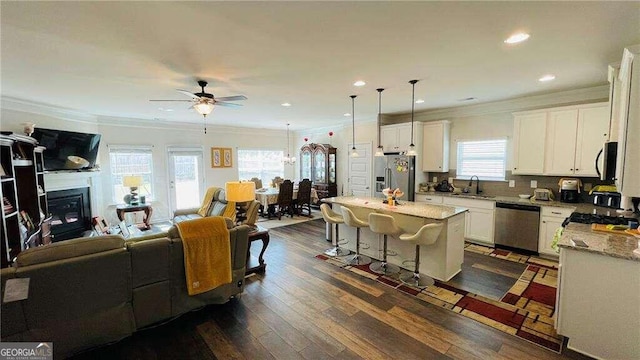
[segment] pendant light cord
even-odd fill
[[[356,97],[356,95],[351,95],[352,103],[352,150],[356,150],[355,145],[355,118],[354,109],[355,109],[354,105],[354,101]]]
[[[377,136],[378,148],[382,147],[381,146],[380,139],[381,136],[380,131],[380,127],[381,107],[381,94],[384,89],[385,88],[379,88],[375,90],[377,90],[379,94],[379,109],[377,121]]]
[[[411,142],[410,146],[414,146],[413,140],[414,140],[413,132],[414,128],[414,116],[415,96],[415,84],[419,81],[417,80],[412,80],[408,82],[412,84],[412,102],[411,121]]]
[[[289,130],[289,123],[287,123],[287,154],[287,158],[291,159],[290,158],[290,147]]]

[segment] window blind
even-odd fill
[[[476,175],[483,180],[505,180],[506,156],[506,139],[499,139],[497,140],[469,141],[459,141],[457,147],[457,172],[456,177],[462,179],[469,179],[471,176]]]

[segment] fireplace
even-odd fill
[[[91,229],[91,209],[89,187],[81,187],[72,189],[47,192],[48,209],[51,215],[51,231],[54,242],[75,238],[82,236],[84,232]]]

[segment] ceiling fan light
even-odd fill
[[[204,116],[208,115],[209,114],[213,111],[214,107],[214,105],[204,101],[198,103],[193,106],[198,113]]]

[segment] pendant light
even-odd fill
[[[384,155],[383,146],[381,145],[380,138],[380,130],[381,110],[381,95],[384,88],[379,88],[375,90],[377,90],[379,94],[379,109],[377,121],[377,134],[378,146],[374,156],[379,157],[383,157]]]
[[[408,82],[413,85],[412,86],[412,97],[411,118],[411,143],[408,150],[406,154],[408,156],[416,156],[415,146],[413,142],[414,120],[414,116],[415,94],[415,84],[419,81],[417,80],[412,80]]]
[[[287,155],[283,160],[285,165],[294,165],[296,161],[296,158],[294,157],[290,157],[289,138],[289,128],[290,124],[288,122],[287,125]]]
[[[356,149],[355,144],[355,123],[354,104],[355,98],[358,96],[354,95],[350,95],[350,96],[352,100],[352,144],[351,157],[359,157],[359,155]]]

